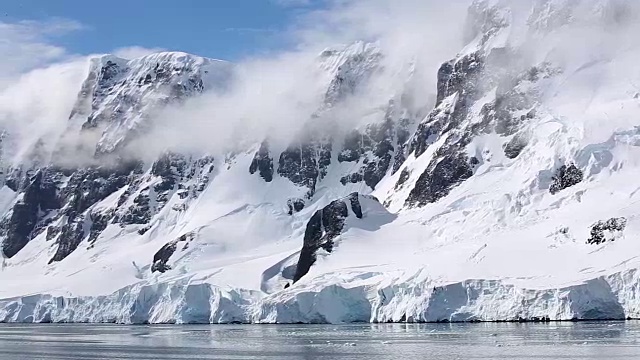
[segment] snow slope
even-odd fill
[[[40,171],[54,179],[58,195],[80,188],[90,195],[58,196],[64,203],[47,209],[40,200],[36,221],[44,230],[31,229],[27,243],[10,257],[5,253],[0,270],[0,321],[31,322],[205,323],[314,323],[605,319],[640,318],[640,241],[640,192],[635,180],[640,174],[640,129],[636,123],[640,107],[636,46],[617,52],[597,42],[595,48],[566,49],[564,40],[587,24],[607,41],[612,11],[629,4],[618,1],[599,2],[539,1],[520,19],[521,13],[503,1],[475,1],[469,11],[469,41],[454,59],[442,59],[435,105],[426,112],[402,104],[402,88],[385,103],[371,104],[371,112],[343,135],[312,127],[283,150],[265,140],[243,151],[224,154],[166,154],[151,164],[140,165],[117,181],[108,173],[73,182],[86,168],[77,168],[72,175],[51,168],[23,170],[27,179]],[[383,71],[384,51],[375,44],[359,43],[321,53],[317,70],[323,72],[326,91],[312,121],[340,108]],[[136,80],[167,59],[188,59],[189,74],[201,74],[205,66],[223,67],[220,77],[208,81],[224,90],[228,66],[178,53],[165,53],[129,62]],[[29,207],[34,182],[24,185],[6,185],[0,189],[0,209],[4,209],[3,242],[15,238],[12,214]],[[93,112],[120,104],[119,93],[143,91],[132,107],[156,97],[161,86],[152,78],[149,84],[129,89],[102,82],[108,94],[81,91],[79,103],[90,93]],[[125,116],[104,124],[96,153],[113,151],[128,137],[141,115],[127,108]],[[294,273],[307,256],[312,253],[310,270],[294,283]],[[189,76],[180,71],[168,81],[183,84]]]

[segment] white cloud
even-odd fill
[[[362,114],[380,108],[396,91],[405,86],[407,63],[413,60],[415,68],[410,97],[422,105],[428,105],[436,90],[435,84],[438,67],[462,49],[462,36],[468,0],[439,1],[435,0],[334,0],[328,8],[306,13],[286,33],[295,41],[295,49],[243,60],[238,65],[238,74],[226,94],[209,94],[169,109],[154,120],[154,130],[146,141],[139,142],[136,151],[144,151],[152,157],[167,146],[182,150],[218,151],[236,143],[239,135],[255,140],[268,136],[277,139],[282,147],[320,105],[323,93],[316,56],[327,46],[350,43],[355,40],[377,40],[384,55],[382,67],[366,90],[351,99],[348,106],[336,110],[332,116],[347,128],[362,118]],[[35,24],[21,23],[0,26],[0,35],[8,34],[4,46],[17,54],[0,60],[0,74],[10,74],[21,80],[0,96],[0,125],[13,126],[18,134],[32,135],[29,129],[35,127],[59,131],[65,124],[69,106],[75,99],[86,64],[79,61],[70,62],[67,75],[63,74],[64,65],[51,66],[23,75],[24,71],[70,56],[66,50],[49,41],[50,36],[33,29]],[[628,49],[637,49],[638,42],[634,26],[618,24],[619,28],[611,27],[607,36],[602,29],[556,32],[552,38],[545,38],[548,49],[535,60],[564,59],[567,52],[580,57],[611,54]],[[115,50],[117,55],[127,58],[138,57],[161,49],[130,47]],[[75,27],[63,22],[49,28],[49,33],[66,33]],[[29,63],[27,58],[36,51],[39,55]],[[47,92],[53,92],[56,96],[47,96]],[[617,18],[620,12],[611,12]],[[590,35],[580,37],[577,33]]]
[[[267,28],[263,28],[241,27],[231,27],[229,28],[225,28],[224,31],[226,32],[247,33],[251,34],[251,33],[255,34],[266,33],[275,33],[276,31],[275,29]]]
[[[287,7],[302,7],[311,5],[312,1],[310,0],[272,0],[274,3],[280,6]]]
[[[73,107],[81,85],[87,73],[88,63],[87,59],[82,57],[36,69],[20,76],[15,80],[4,91],[0,90],[0,128],[10,134],[10,142],[15,146],[4,148],[3,160],[18,159],[25,153],[39,140],[44,140],[46,147],[50,149],[55,145],[52,140],[57,139],[66,128],[69,115]]]
[[[459,23],[464,16],[452,17],[444,24],[438,18],[450,8],[442,5],[436,14],[421,0],[405,0],[406,4],[395,6],[396,2],[389,0],[371,0],[370,2],[350,1],[337,1],[328,8],[301,16],[300,23],[289,30],[289,34],[299,44],[292,50],[243,60],[238,65],[238,73],[228,93],[221,95],[212,94],[188,101],[182,106],[169,109],[154,120],[154,129],[147,141],[139,141],[136,150],[152,156],[167,146],[183,150],[219,151],[238,142],[238,133],[245,140],[259,140],[267,135],[283,147],[320,106],[327,84],[319,80],[323,75],[318,69],[317,56],[325,46],[349,42],[353,40],[378,38],[386,56],[384,66],[389,69],[377,83],[362,99],[350,102],[351,107],[336,112],[346,127],[347,121],[356,121],[363,112],[386,103],[395,88],[403,84],[402,78],[397,76],[398,65],[412,56],[422,55],[430,67],[425,78],[431,81],[440,62],[447,60],[456,46],[451,40],[455,38],[456,19]],[[49,132],[61,131],[80,86],[82,76],[62,75],[60,66],[51,66],[26,75],[0,98],[0,122],[13,129],[13,133],[24,134],[23,141],[33,144],[33,133],[28,130],[34,125]],[[129,47],[114,50],[116,55],[126,58],[135,58],[160,49]],[[52,47],[55,51],[35,66],[69,56],[66,50],[43,40],[35,43]],[[42,91],[53,91],[56,87],[60,88],[53,103],[37,100],[46,96]],[[72,68],[86,71],[86,65],[75,62]],[[19,74],[30,68],[12,68],[13,73]],[[433,92],[433,86],[425,85],[426,92]],[[40,39],[44,36],[30,35],[32,39]],[[59,27],[62,34],[65,27],[61,23]],[[22,99],[14,105],[15,97]],[[431,51],[422,51],[431,45]],[[298,6],[308,2],[296,2]],[[70,98],[64,102],[60,97]]]
[[[279,147],[285,146],[320,107],[328,83],[318,66],[318,55],[327,46],[351,43],[356,40],[378,39],[384,55],[382,68],[368,88],[349,101],[348,105],[337,107],[317,121],[328,124],[333,121],[342,128],[354,127],[364,114],[374,112],[385,106],[390,98],[406,84],[408,62],[415,58],[419,59],[422,71],[417,72],[414,97],[425,107],[435,95],[435,75],[441,63],[450,59],[460,48],[460,37],[466,6],[458,4],[444,5],[434,1],[406,0],[399,2],[388,0],[370,0],[366,2],[358,1],[337,1],[328,8],[308,13],[300,18],[300,23],[290,29],[289,35],[297,41],[297,47],[291,50],[256,58],[245,59],[237,66],[239,72],[229,92],[222,95],[212,94],[191,100],[178,107],[172,107],[154,119],[154,128],[145,141],[139,141],[134,151],[152,153],[147,156],[152,157],[166,147],[181,151],[221,151],[241,141],[252,142],[268,137]]]
[[[55,38],[83,28],[80,23],[65,19],[52,19],[44,22],[34,21],[22,21],[10,23],[0,21],[0,53],[4,55],[0,56],[0,86],[28,71],[55,61],[62,60],[70,56],[66,49],[55,44]]]
[[[152,48],[148,48],[139,46],[130,46],[128,47],[124,47],[115,49],[112,53],[116,56],[126,59],[133,59],[145,56],[154,53],[166,51],[167,49],[156,47]]]

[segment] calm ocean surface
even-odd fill
[[[127,359],[355,359],[397,360],[422,359],[640,359],[640,322],[581,322],[576,323],[526,324],[436,324],[332,325],[235,325],[189,326],[167,325],[138,326],[71,324],[58,325],[52,324],[34,325],[0,324],[0,360]]]

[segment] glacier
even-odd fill
[[[178,52],[164,52],[130,60],[107,55],[91,58],[64,132],[57,138],[44,138],[28,151],[17,150],[10,131],[2,134],[0,206],[0,322],[61,322],[160,323],[304,323],[598,320],[640,318],[640,241],[640,191],[635,181],[640,173],[639,88],[640,71],[635,64],[640,44],[627,38],[623,44],[612,42],[634,19],[620,14],[638,10],[631,1],[582,2],[535,0],[530,8],[507,1],[474,0],[467,11],[464,41],[454,58],[443,58],[438,69],[420,69],[415,57],[398,64],[382,42],[360,42],[324,49],[307,66],[312,84],[300,84],[311,109],[290,134],[257,134],[240,127],[229,144],[193,151],[170,149],[136,155],[159,130],[159,118],[179,123],[192,106],[225,98],[243,74],[239,65]],[[417,72],[429,70],[437,80],[428,99],[415,96]],[[602,41],[567,49],[578,31],[596,30]],[[302,103],[274,105],[296,107]]]

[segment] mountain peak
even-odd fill
[[[93,133],[99,138],[96,147],[96,153],[110,153],[123,144],[136,128],[143,126],[149,114],[174,101],[178,101],[194,94],[209,90],[224,90],[228,85],[233,73],[233,65],[229,62],[207,58],[182,52],[160,52],[129,60],[108,54],[91,58],[89,71],[71,115],[70,127]]]

